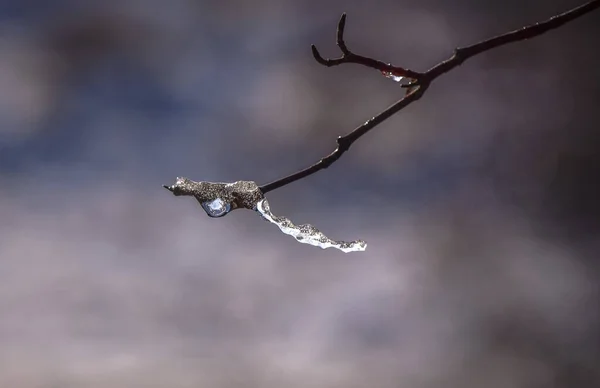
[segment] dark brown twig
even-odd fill
[[[383,72],[414,79],[409,86],[407,94],[400,100],[376,116],[367,121],[348,134],[337,138],[337,148],[331,153],[310,167],[260,187],[263,194],[294,182],[327,168],[341,157],[355,141],[375,127],[409,105],[422,97],[432,81],[460,65],[469,58],[503,45],[532,38],[559,27],[584,15],[600,7],[600,0],[592,0],[585,4],[541,22],[485,40],[470,46],[455,49],[454,54],[448,59],[441,62],[424,73],[415,72],[352,53],[346,46],[343,36],[346,18],[344,13],[340,19],[337,32],[337,44],[342,52],[342,57],[335,59],[324,59],[313,44],[312,51],[315,58],[320,64],[329,67],[335,66],[345,63],[357,63]]]
[[[333,59],[326,59],[321,56],[315,45],[311,46],[313,55],[316,61],[324,66],[329,67],[337,66],[346,63],[353,63],[358,64],[378,70],[383,73],[390,73],[397,76],[419,79],[422,73],[420,73],[399,67],[370,58],[355,54],[347,48],[344,38],[344,33],[346,18],[346,14],[343,13],[338,23],[336,38],[337,45],[342,53],[341,57]]]

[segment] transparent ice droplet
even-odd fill
[[[220,198],[217,198],[211,201],[203,202],[202,201],[201,205],[206,212],[208,216],[215,218],[223,216],[228,213],[231,209],[231,204],[224,201]]]
[[[397,75],[392,72],[386,71],[382,71],[382,74],[387,78],[391,79],[396,82],[401,82],[404,77],[400,76]]]

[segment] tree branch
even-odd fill
[[[334,59],[324,59],[319,53],[315,46],[311,46],[313,55],[318,63],[328,67],[349,63],[360,64],[380,71],[386,75],[410,78],[412,82],[402,87],[409,87],[406,95],[400,100],[379,114],[358,127],[348,134],[337,138],[337,148],[331,153],[310,167],[265,185],[259,187],[263,194],[294,182],[327,168],[342,156],[356,140],[407,106],[421,98],[429,86],[435,79],[457,67],[469,58],[503,45],[532,38],[559,27],[584,15],[600,7],[600,0],[592,0],[587,3],[544,21],[479,42],[470,46],[455,49],[452,57],[436,65],[424,73],[416,72],[352,53],[347,47],[343,38],[346,18],[346,14],[342,15],[338,24],[337,35],[337,45],[342,53],[341,57]]]

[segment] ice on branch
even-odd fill
[[[359,240],[348,242],[331,240],[316,228],[310,224],[295,225],[287,218],[275,215],[271,212],[269,204],[266,198],[261,200],[257,204],[256,209],[262,216],[266,220],[278,226],[283,233],[293,236],[297,241],[319,247],[323,249],[330,248],[336,248],[346,253],[354,251],[365,251],[367,245],[365,241]]]
[[[232,183],[197,182],[189,179],[179,177],[174,185],[168,186],[162,186],[177,196],[193,196],[201,205],[209,217],[215,218],[224,216],[234,209],[243,208],[253,210],[259,200],[264,198],[264,196],[255,182],[249,181],[240,181]]]
[[[391,79],[396,82],[400,82],[405,78],[402,76],[396,75],[396,74],[390,71],[382,71],[381,73],[387,78]]]
[[[312,225],[305,224],[296,226],[288,218],[276,216],[271,213],[269,205],[258,185],[251,181],[240,181],[232,183],[198,182],[185,178],[177,178],[176,183],[170,186],[162,186],[177,196],[192,196],[199,202],[209,217],[216,218],[224,216],[234,209],[243,208],[256,211],[266,220],[277,225],[282,232],[295,237],[297,241],[319,247],[323,249],[333,247],[345,252],[358,251],[364,251],[367,244],[361,240],[348,242],[331,240]]]

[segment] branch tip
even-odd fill
[[[338,21],[337,35],[336,42],[338,46],[344,55],[350,55],[350,53],[344,41],[344,36],[343,38],[345,28],[346,18],[346,13],[343,13],[340,18],[339,23]]]
[[[310,46],[312,47],[311,48],[313,56],[318,63],[325,66],[328,66],[328,61],[320,55],[319,51],[318,50],[314,44]]]

